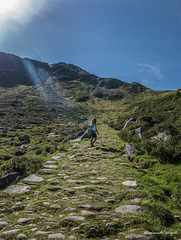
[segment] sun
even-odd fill
[[[26,2],[26,0],[0,0],[0,17],[3,18],[11,17],[13,14],[18,15],[24,7],[24,6]]]

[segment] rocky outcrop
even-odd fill
[[[18,176],[19,176],[19,173],[17,172],[12,172],[14,173],[10,173],[0,178],[0,189],[2,189],[6,187],[15,181]]]
[[[170,139],[171,137],[170,133],[167,131],[166,131],[159,133],[159,134],[152,137],[151,140],[153,141],[157,140],[155,141],[164,141],[164,142]]]
[[[134,144],[130,143],[131,144],[127,143],[126,142],[124,149],[125,150],[126,150],[128,155],[133,155],[134,154],[134,150],[135,148]]]

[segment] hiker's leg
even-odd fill
[[[92,147],[93,143],[93,138],[91,137],[90,144]]]
[[[92,144],[94,144],[96,142],[97,138],[94,138],[93,142],[92,140]]]

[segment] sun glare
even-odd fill
[[[26,1],[26,0],[0,0],[0,17],[3,18],[11,17],[14,13],[16,15],[24,8]]]

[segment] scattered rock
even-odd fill
[[[127,186],[137,187],[137,182],[135,181],[126,181],[121,183],[124,185]]]
[[[52,169],[42,169],[37,173],[40,175],[50,175],[54,173],[50,170]]]
[[[65,236],[61,233],[55,233],[57,234],[52,234],[48,235],[48,239],[65,239]]]
[[[106,223],[106,227],[109,228],[115,228],[117,226],[115,224],[111,223]]]
[[[28,192],[32,189],[31,188],[30,186],[18,185],[13,185],[9,186],[4,192],[6,193],[13,194],[23,194]]]
[[[125,213],[131,213],[140,214],[142,212],[140,207],[136,205],[123,205],[121,206],[116,208],[115,210],[116,212]]]
[[[31,175],[30,175],[22,180],[24,181],[28,181],[35,182],[39,182],[43,181],[43,178],[41,177],[39,177],[33,174]]]

